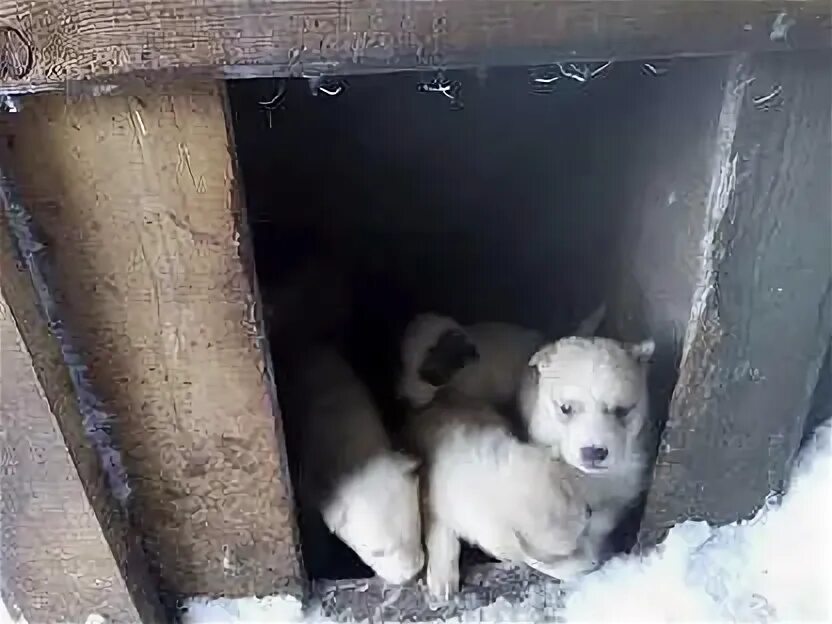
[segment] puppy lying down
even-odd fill
[[[513,402],[531,357],[545,342],[545,336],[537,331],[506,323],[486,322],[463,326],[450,317],[429,313],[416,316],[406,328],[401,345],[402,372],[398,390],[399,396],[413,406],[419,407],[429,404],[439,387],[449,386],[467,396],[496,405],[505,405]],[[592,335],[605,315],[605,306],[601,305],[576,328],[575,335]]]
[[[305,403],[294,419],[299,423],[300,465],[298,485],[301,504],[319,510],[327,527],[343,541],[384,580],[391,583],[403,583],[417,575],[425,562],[422,544],[416,461],[391,450],[391,444],[370,394],[344,359],[333,349],[317,348],[305,354],[295,371],[291,393]]]
[[[571,468],[565,463],[555,460],[547,450],[521,442],[510,434],[505,419],[486,403],[471,399],[452,389],[442,389],[428,407],[411,413],[405,428],[405,439],[424,461],[423,506],[427,560],[427,582],[429,591],[434,598],[447,599],[459,589],[460,539],[476,545],[499,560],[525,563],[544,573],[560,578],[567,578],[590,569],[595,565],[586,558],[574,556],[591,514],[583,496],[570,477]]]

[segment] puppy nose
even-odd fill
[[[587,463],[594,463],[603,461],[608,455],[608,450],[606,447],[590,446],[581,448],[581,460]]]

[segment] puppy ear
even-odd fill
[[[648,339],[638,343],[630,345],[627,349],[628,353],[640,364],[646,364],[651,361],[655,351],[655,341],[652,339]]]
[[[556,350],[556,344],[551,344],[543,347],[531,356],[528,365],[533,368],[537,369],[539,371],[545,370],[551,363],[551,359]]]

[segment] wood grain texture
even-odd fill
[[[114,499],[105,491],[103,474],[95,454],[86,440],[81,418],[64,363],[37,304],[30,279],[14,251],[15,246],[0,210],[0,409],[0,598],[14,617],[23,617],[29,623],[83,622],[92,614],[102,615],[108,622],[129,624],[162,622],[162,610],[140,544]]]
[[[114,435],[121,448],[133,491],[132,511],[166,595],[259,595],[301,591],[292,498],[283,460],[282,435],[271,384],[260,346],[261,338],[239,224],[241,216],[224,115],[224,90],[213,84],[183,84],[177,92],[143,91],[130,96],[90,98],[71,101],[53,95],[30,98],[16,121],[12,155],[23,198],[44,232],[55,262],[61,306],[81,348],[94,387],[114,420]]]
[[[697,518],[721,525],[752,515],[771,491],[783,491],[797,449],[832,330],[832,127],[832,55],[824,53],[754,56],[739,63],[727,87],[711,203],[717,207],[706,230],[706,264],[677,384],[660,448],[642,528],[642,545],[651,543],[676,522]]]
[[[538,64],[567,59],[616,59],[723,53],[740,50],[778,50],[831,46],[832,8],[826,0],[450,0],[438,1],[398,0],[179,0],[112,1],[88,0],[6,0],[0,7],[0,77],[6,90],[28,90],[60,86],[72,81],[165,69],[203,71],[219,76],[246,77],[299,74],[304,71],[355,72],[480,64]]]

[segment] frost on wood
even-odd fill
[[[19,259],[30,275],[40,310],[58,344],[77,398],[86,436],[97,455],[102,469],[106,475],[108,486],[125,511],[130,490],[120,452],[114,446],[111,433],[112,417],[106,411],[94,392],[88,376],[87,368],[73,343],[72,336],[61,316],[56,297],[56,285],[52,275],[47,248],[31,216],[19,200],[13,182],[4,172],[0,172],[0,198],[11,232],[16,244]]]

